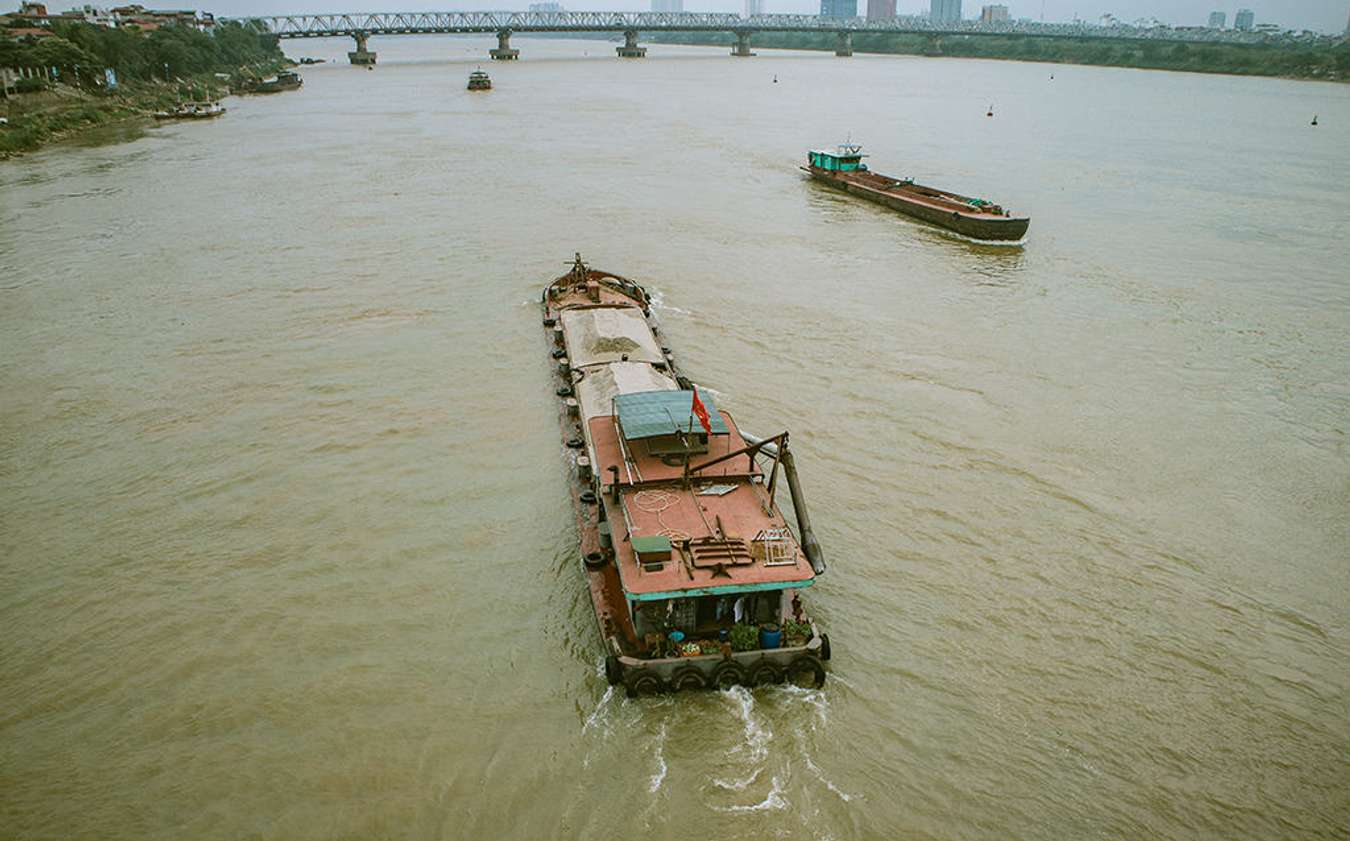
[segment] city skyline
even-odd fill
[[[1310,29],[1331,34],[1345,33],[1350,12],[1350,0],[1254,0],[1229,2],[1219,0],[1035,0],[1001,0],[1009,9],[1011,18],[1041,20],[1043,7],[1045,22],[1066,22],[1078,19],[1094,24],[1107,12],[1124,22],[1153,18],[1174,26],[1206,26],[1211,12],[1223,11],[1231,23],[1240,8],[1252,9],[1257,23],[1272,23],[1288,29]],[[205,0],[196,6],[221,17],[366,11],[370,12],[419,11],[526,10],[530,0],[322,0]],[[587,11],[648,11],[651,7],[651,0],[574,0],[561,4],[567,9]],[[744,13],[744,0],[685,0],[684,11],[696,12]],[[820,0],[773,0],[766,13],[793,14],[819,14]],[[929,16],[931,0],[896,0],[896,14],[903,16]],[[963,9],[964,19],[978,19],[983,2],[970,2]],[[48,4],[53,11],[75,8],[84,3],[57,0]],[[866,15],[866,0],[858,0],[858,16]],[[4,4],[17,9],[19,0]]]

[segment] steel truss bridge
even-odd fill
[[[1261,33],[1197,29],[1150,28],[1023,22],[984,23],[977,21],[936,22],[917,15],[885,20],[777,14],[743,17],[737,14],[685,12],[528,12],[482,11],[478,12],[423,12],[341,13],[261,17],[235,20],[260,21],[270,32],[281,38],[348,36],[356,39],[357,51],[349,54],[353,63],[374,63],[374,54],[366,51],[367,38],[378,35],[465,33],[495,33],[500,43],[492,58],[515,58],[518,52],[509,48],[510,33],[565,32],[624,32],[627,42],[618,54],[639,57],[645,50],[637,46],[637,33],[684,32],[733,32],[739,40],[733,55],[749,55],[750,35],[763,32],[824,32],[837,34],[837,55],[850,55],[852,33],[916,34],[928,36],[936,52],[943,36],[987,36],[1210,43],[1262,43],[1267,37]]]
[[[685,31],[752,32],[867,32],[945,35],[1014,35],[1135,40],[1160,40],[1251,43],[1263,40],[1263,34],[1213,30],[1198,31],[1184,29],[1007,22],[985,23],[974,21],[939,23],[924,17],[908,16],[883,21],[782,14],[746,17],[724,13],[609,12],[427,12],[341,13],[250,18],[262,21],[272,33],[284,38],[398,34],[528,32]]]

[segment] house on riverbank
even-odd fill
[[[129,5],[105,9],[89,5],[56,14],[49,13],[45,3],[24,2],[17,11],[0,16],[0,28],[6,28],[5,20],[9,21],[8,27],[49,29],[54,22],[84,23],[103,28],[133,27],[146,33],[167,25],[184,26],[210,32],[215,26],[214,14],[192,10],[156,10],[137,5]]]

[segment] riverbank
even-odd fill
[[[169,25],[144,31],[137,27],[110,28],[72,20],[57,20],[38,38],[12,28],[0,31],[0,67],[22,71],[16,92],[0,100],[0,116],[7,121],[0,129],[0,159],[35,150],[46,143],[121,119],[149,116],[186,100],[214,99],[226,94],[229,84],[291,66],[279,48],[277,38],[258,22],[224,21],[209,34],[189,26]],[[105,87],[112,73],[119,82],[112,91]]]
[[[170,82],[156,81],[123,83],[116,92],[94,91],[56,83],[41,91],[11,95],[8,99],[0,99],[0,116],[8,121],[0,130],[0,161],[37,150],[44,146],[114,122],[151,117],[156,112],[170,109],[183,101],[217,100],[231,93],[229,81],[209,73]],[[251,70],[250,75],[266,76],[292,64],[288,60]]]
[[[1273,77],[1329,81],[1350,81],[1350,41],[1343,40],[1331,46],[1216,44],[1151,41],[1109,41],[1088,39],[975,36],[943,36],[939,48],[941,57],[977,58]],[[910,55],[933,55],[933,44],[927,36],[854,33],[851,47],[858,53]],[[836,47],[835,33],[755,33],[752,46],[759,48],[834,51]],[[649,36],[650,42],[732,47],[734,36],[711,33],[671,33]]]
[[[115,93],[94,93],[59,84],[42,91],[14,95],[0,102],[0,117],[5,117],[9,122],[0,129],[0,160],[34,151],[49,143],[76,135],[84,131],[122,120],[151,116],[155,111],[169,108],[186,98],[214,99],[228,92],[223,83],[194,80],[192,84],[144,83],[129,85]]]

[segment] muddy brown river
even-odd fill
[[[725,50],[653,45],[646,60],[618,61],[611,42],[515,38],[521,61],[487,66],[488,38],[375,38],[379,68],[306,67],[300,93],[227,100],[228,115],[209,124],[161,124],[0,163],[0,836],[24,841],[306,839],[1342,839],[1350,835],[1350,138],[1350,86],[1025,63],[773,52],[735,60]],[[829,570],[808,597],[834,644],[824,688],[712,692],[632,702],[607,688],[571,522],[538,294],[574,254],[647,285],[682,366],[751,432],[789,431]],[[797,169],[808,147],[863,142],[873,169],[998,202],[1033,217],[1025,248],[981,247],[807,181]],[[349,41],[288,42],[292,55],[343,56]],[[478,64],[494,77],[488,95],[463,89]]]

